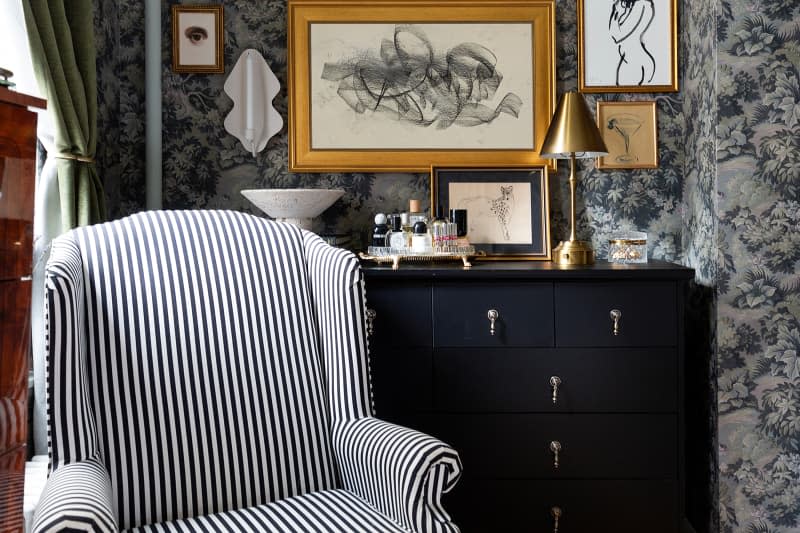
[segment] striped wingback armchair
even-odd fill
[[[231,211],[155,211],[68,232],[54,242],[46,271],[47,393],[51,471],[34,518],[34,531],[81,530],[112,531],[340,531],[345,532],[458,531],[440,504],[440,495],[456,484],[461,466],[456,452],[435,438],[373,418],[365,328],[363,279],[355,257],[294,226]]]

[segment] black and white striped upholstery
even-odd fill
[[[217,514],[145,526],[131,530],[137,533],[175,532],[198,531],[239,531],[284,533],[288,531],[305,532],[326,531],[355,532],[407,533],[408,531],[377,511],[369,504],[348,491],[340,489],[309,493],[285,499],[269,504],[240,509]]]
[[[350,253],[327,245],[317,236],[292,226],[231,211],[165,211],[142,213],[113,222],[76,229],[54,241],[46,276],[47,385],[51,474],[33,523],[36,532],[74,528],[106,530],[145,528],[185,531],[228,530],[279,531],[458,531],[440,505],[439,496],[454,485],[460,473],[460,460],[452,449],[431,437],[372,418],[364,313],[364,286],[357,259]]]

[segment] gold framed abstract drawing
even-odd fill
[[[459,167],[432,167],[431,172],[431,205],[435,208],[465,210],[468,228],[467,237],[477,251],[486,255],[477,258],[493,260],[503,259],[516,260],[551,260],[548,173],[546,166],[532,167],[477,168]]]
[[[635,92],[678,92],[678,61],[677,0],[577,0],[578,30],[578,66],[579,90],[586,93]]]
[[[288,0],[289,171],[316,172],[331,171],[426,172],[433,165],[524,165],[549,164],[537,154],[555,105],[555,6],[553,0],[472,0],[465,2],[402,0]]]
[[[601,169],[645,169],[658,167],[657,118],[656,102],[652,100],[646,101],[598,101],[596,114],[598,127],[608,150],[608,155],[598,158],[596,168]]]

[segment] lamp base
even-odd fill
[[[585,241],[573,240],[571,241],[562,241],[557,247],[553,249],[553,261],[562,265],[590,265],[594,263],[594,252],[590,243]]]

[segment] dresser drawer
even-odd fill
[[[471,478],[604,479],[669,479],[677,477],[677,419],[675,415],[593,415],[523,414],[447,415],[434,415],[430,433],[458,449],[466,472]],[[555,468],[555,455],[550,447],[555,440],[560,444],[559,467]]]
[[[366,284],[367,296],[366,307],[375,313],[372,323],[372,333],[369,338],[371,348],[378,350],[384,347],[399,347],[432,346],[432,327],[431,286],[426,284],[409,284],[398,290],[394,285],[371,281]]]
[[[467,286],[441,283],[434,287],[433,299],[434,319],[434,342],[435,346],[472,347],[513,346],[553,346],[553,289],[551,283],[474,283]],[[497,311],[494,323],[489,317],[489,311]]]
[[[563,282],[555,284],[555,332],[557,346],[672,346],[677,344],[677,330],[676,289],[674,284],[668,282],[574,283]],[[615,330],[612,312],[618,312]]]
[[[434,408],[439,411],[463,412],[677,412],[677,354],[673,348],[611,348],[575,349],[487,348],[475,349],[441,348],[436,351],[433,362]],[[554,401],[554,390],[552,383],[558,383]]]
[[[628,481],[616,480],[588,481],[472,480],[464,478],[443,499],[443,504],[463,533],[506,532],[545,533],[555,531],[553,508],[558,507],[561,512],[557,533],[613,532],[618,533],[673,533],[677,531],[676,483],[672,481]]]

